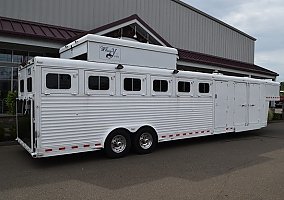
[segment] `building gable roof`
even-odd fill
[[[102,26],[91,30],[76,36],[73,38],[71,39],[75,40],[87,34],[97,34],[101,32],[103,32],[114,27],[125,24],[126,23],[131,21],[136,20],[145,28],[159,40],[166,46],[171,47],[173,47],[162,37],[153,29],[137,15],[135,14],[134,14],[130,16],[113,22]]]

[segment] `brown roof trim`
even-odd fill
[[[173,1],[183,6],[200,14],[220,24],[243,35],[254,41],[258,40],[257,39],[238,29],[218,19],[198,9],[193,7],[186,3],[180,0],[170,0]]]
[[[102,31],[106,30],[115,26],[117,26],[135,19],[138,21],[153,34],[168,47],[173,47],[163,38],[153,29],[145,22],[136,14],[134,14],[130,16],[116,21],[91,30],[83,33],[72,38],[70,39],[75,40],[87,34],[95,34]]]
[[[190,51],[181,49],[178,49],[179,59],[183,61],[195,63],[210,65],[222,67],[230,69],[235,69],[249,72],[253,72],[272,76],[277,76],[280,74],[277,74],[277,73],[264,68],[257,65],[252,64],[238,61],[224,58],[205,54]]]
[[[75,29],[58,26],[46,24],[41,23],[9,18],[0,16],[0,33],[2,33],[8,35],[12,35],[23,36],[33,38],[35,38],[53,40],[65,42],[69,39],[85,31]]]

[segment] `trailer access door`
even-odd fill
[[[249,87],[249,105],[248,103],[249,109],[249,124],[256,124],[260,122],[260,84],[250,84]]]
[[[34,132],[33,127],[34,129],[33,118],[33,101],[31,100],[17,100],[17,137],[19,141],[30,153],[34,152],[35,145],[34,147],[35,138],[33,132]]]
[[[228,127],[233,127],[233,112],[234,96],[234,92],[233,83],[225,81],[216,81],[215,84],[215,129],[220,129],[218,130],[222,131]]]
[[[248,98],[247,83],[236,82],[235,85],[235,107],[234,122],[235,126],[240,128],[241,129],[246,126],[248,125]]]

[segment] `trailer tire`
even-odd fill
[[[131,139],[129,134],[126,130],[120,129],[119,129],[111,132],[108,136],[105,141],[104,148],[104,150],[106,154],[109,158],[120,158],[125,156],[129,153],[131,146]]]
[[[152,129],[149,127],[142,127],[133,135],[132,142],[134,151],[139,154],[147,154],[153,152],[157,145],[157,141],[158,141],[156,132]]]

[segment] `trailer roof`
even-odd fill
[[[92,34],[88,34],[68,44],[61,48],[60,47],[59,53],[61,53],[68,50],[73,48],[85,42],[94,42],[108,44],[120,46],[135,48],[146,50],[162,52],[172,54],[176,54],[177,56],[178,52],[177,49],[174,48],[161,46],[143,43],[138,42],[134,41],[124,40],[116,38],[112,38],[104,36],[101,36]]]
[[[96,70],[115,71],[117,64],[100,63],[77,60],[57,58],[39,57],[35,57],[34,60],[37,66],[49,66],[54,67],[58,69],[58,67],[66,67],[66,69],[74,68],[81,69]],[[178,73],[174,76],[179,77],[200,78],[212,80],[218,79],[222,80],[235,81],[247,82],[264,83],[280,85],[278,84],[280,83],[269,80],[256,79],[248,77],[239,77],[231,76],[220,74],[211,74],[199,72],[185,71],[178,71]],[[134,66],[126,65],[122,65],[125,67],[122,69],[120,69],[120,72],[141,74],[150,73],[154,75],[169,76],[173,75],[173,70],[145,67]]]

